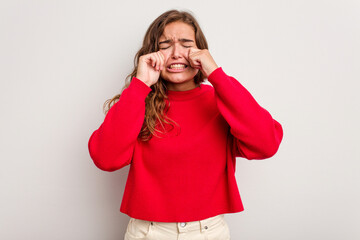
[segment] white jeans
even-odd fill
[[[131,218],[128,224],[124,240],[230,240],[230,234],[228,225],[225,220],[223,214],[212,217],[200,221],[184,222],[154,222]]]

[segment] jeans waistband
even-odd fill
[[[173,231],[183,232],[194,231],[198,231],[200,230],[201,232],[211,227],[224,221],[224,214],[222,214],[202,220],[197,221],[185,222],[151,222],[151,223],[160,228],[170,231],[175,232]]]

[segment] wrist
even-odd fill
[[[205,69],[205,73],[206,77],[210,76],[212,72],[213,72],[219,67],[215,64],[213,65],[209,68],[206,70]]]
[[[152,85],[147,81],[142,79],[144,78],[136,76],[134,76],[142,82],[149,87]]]

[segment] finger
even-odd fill
[[[161,58],[162,59],[164,60],[165,58],[162,52],[160,51],[157,52],[158,54]]]
[[[149,61],[148,63],[156,70],[157,57],[156,56],[154,53],[150,53],[148,57]]]
[[[188,60],[191,66],[191,67],[196,68],[201,67],[201,65],[200,56],[197,54],[195,54],[199,51],[193,50],[190,49],[189,52],[189,56]]]
[[[145,62],[153,67],[155,66],[155,60],[156,60],[152,54],[149,54],[144,56],[144,60]]]
[[[157,51],[159,52],[156,52],[160,61],[159,64],[159,70],[162,70],[163,68],[164,62],[164,58],[161,53],[162,52]]]
[[[192,56],[196,55],[196,54],[202,50],[198,49],[197,49],[193,47],[190,48],[188,53],[189,57]]]
[[[187,55],[188,56],[186,56],[188,61],[190,61],[190,57],[192,52],[192,48],[189,48]]]
[[[155,55],[157,60],[156,65],[156,71],[159,71],[161,67],[161,58],[157,52],[155,52],[154,55]]]
[[[192,68],[198,69],[202,69],[202,65],[200,64],[194,64],[193,63]]]
[[[201,69],[202,67],[201,62],[196,61],[192,61],[191,64],[192,67],[197,69]]]
[[[162,60],[162,69],[165,68],[165,57],[162,52],[159,51],[159,55],[161,56]]]

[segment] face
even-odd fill
[[[174,22],[166,25],[164,31],[159,40],[159,49],[165,58],[164,63],[164,68],[161,72],[161,77],[165,80],[171,85],[178,84],[177,85],[194,83],[193,79],[199,70],[191,67],[188,60],[189,47],[197,48],[195,38],[195,32],[192,26],[182,22]]]

